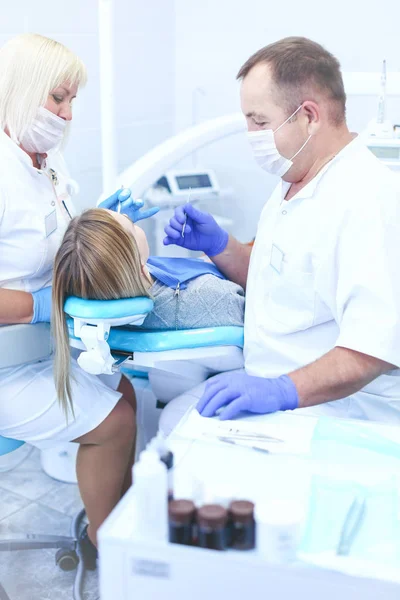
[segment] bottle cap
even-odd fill
[[[185,524],[189,523],[193,520],[196,508],[193,502],[189,500],[172,500],[168,506],[168,511],[170,519],[175,522],[181,524]]]
[[[174,456],[172,452],[168,450],[166,454],[162,454],[160,458],[162,462],[166,465],[167,469],[171,469],[173,467],[174,461]]]
[[[248,501],[242,500],[240,501],[234,501],[230,503],[229,510],[230,514],[233,520],[242,523],[246,523],[254,519],[254,503]]]
[[[200,526],[218,528],[225,526],[227,519],[228,515],[227,510],[223,507],[219,505],[215,504],[203,505],[198,511],[197,516],[198,522]]]

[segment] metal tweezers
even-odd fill
[[[275,443],[283,443],[284,441],[282,439],[264,434],[255,432],[250,432],[241,431],[237,429],[230,428],[230,429],[222,428],[213,433],[209,432],[205,432],[203,435],[208,438],[212,437],[213,438],[224,437],[225,439],[240,440],[258,441],[262,442]]]
[[[182,229],[181,237],[184,238],[187,221],[187,216],[185,212],[185,220],[183,224]],[[186,202],[188,203],[190,202],[191,194],[191,188],[189,188],[189,192],[188,197]]]
[[[336,555],[348,556],[352,545],[365,519],[366,507],[366,500],[365,496],[361,495],[360,496],[356,496],[349,509],[342,528],[338,545],[336,551]]]

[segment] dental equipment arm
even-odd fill
[[[32,294],[22,291],[18,291],[6,289],[0,289],[0,325],[19,324],[30,324],[33,317],[33,299]]]
[[[213,142],[231,135],[245,131],[246,127],[244,116],[240,113],[235,113],[230,115],[213,119],[189,128],[168,139],[151,150],[136,161],[118,176],[118,182],[124,182],[130,189],[133,198],[141,198],[150,187],[169,169],[180,161],[201,148]],[[103,195],[100,200],[104,199]]]

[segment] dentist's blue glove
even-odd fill
[[[33,317],[31,322],[32,324],[40,322],[50,322],[51,318],[52,296],[52,290],[51,286],[47,287],[32,293],[33,299]]]
[[[219,416],[222,421],[232,419],[242,412],[248,412],[260,414],[266,414],[278,411],[292,410],[298,408],[299,402],[296,388],[289,376],[285,375],[273,379],[251,376],[243,372],[231,373],[227,372],[212,378],[206,386],[205,391],[196,408],[203,417],[213,417],[219,409],[226,406]]]
[[[134,200],[131,196],[131,191],[127,188],[121,188],[108,198],[100,203],[97,207],[107,209],[127,215],[134,223],[152,216],[159,211],[159,207],[154,207],[145,211],[140,212],[140,210],[144,205],[144,201],[140,199]],[[119,211],[119,205],[121,206]]]
[[[202,251],[209,256],[214,256],[219,254],[225,250],[229,238],[228,233],[219,226],[211,214],[199,211],[192,204],[188,203],[176,208],[174,215],[165,229],[166,236],[163,241],[164,245],[174,244],[190,250]],[[182,237],[182,232],[185,221],[184,237]]]

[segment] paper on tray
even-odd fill
[[[217,442],[219,436],[231,436],[236,443],[248,446],[255,446],[267,449],[272,453],[283,454],[306,454],[310,452],[311,442],[316,420],[311,418],[285,414],[283,419],[280,413],[227,421],[221,421],[217,418],[207,418],[200,416],[196,410],[192,410],[180,424],[174,434],[186,438]],[[234,432],[241,434],[249,433],[268,436],[282,440],[282,442],[258,439],[242,440],[235,436]]]

